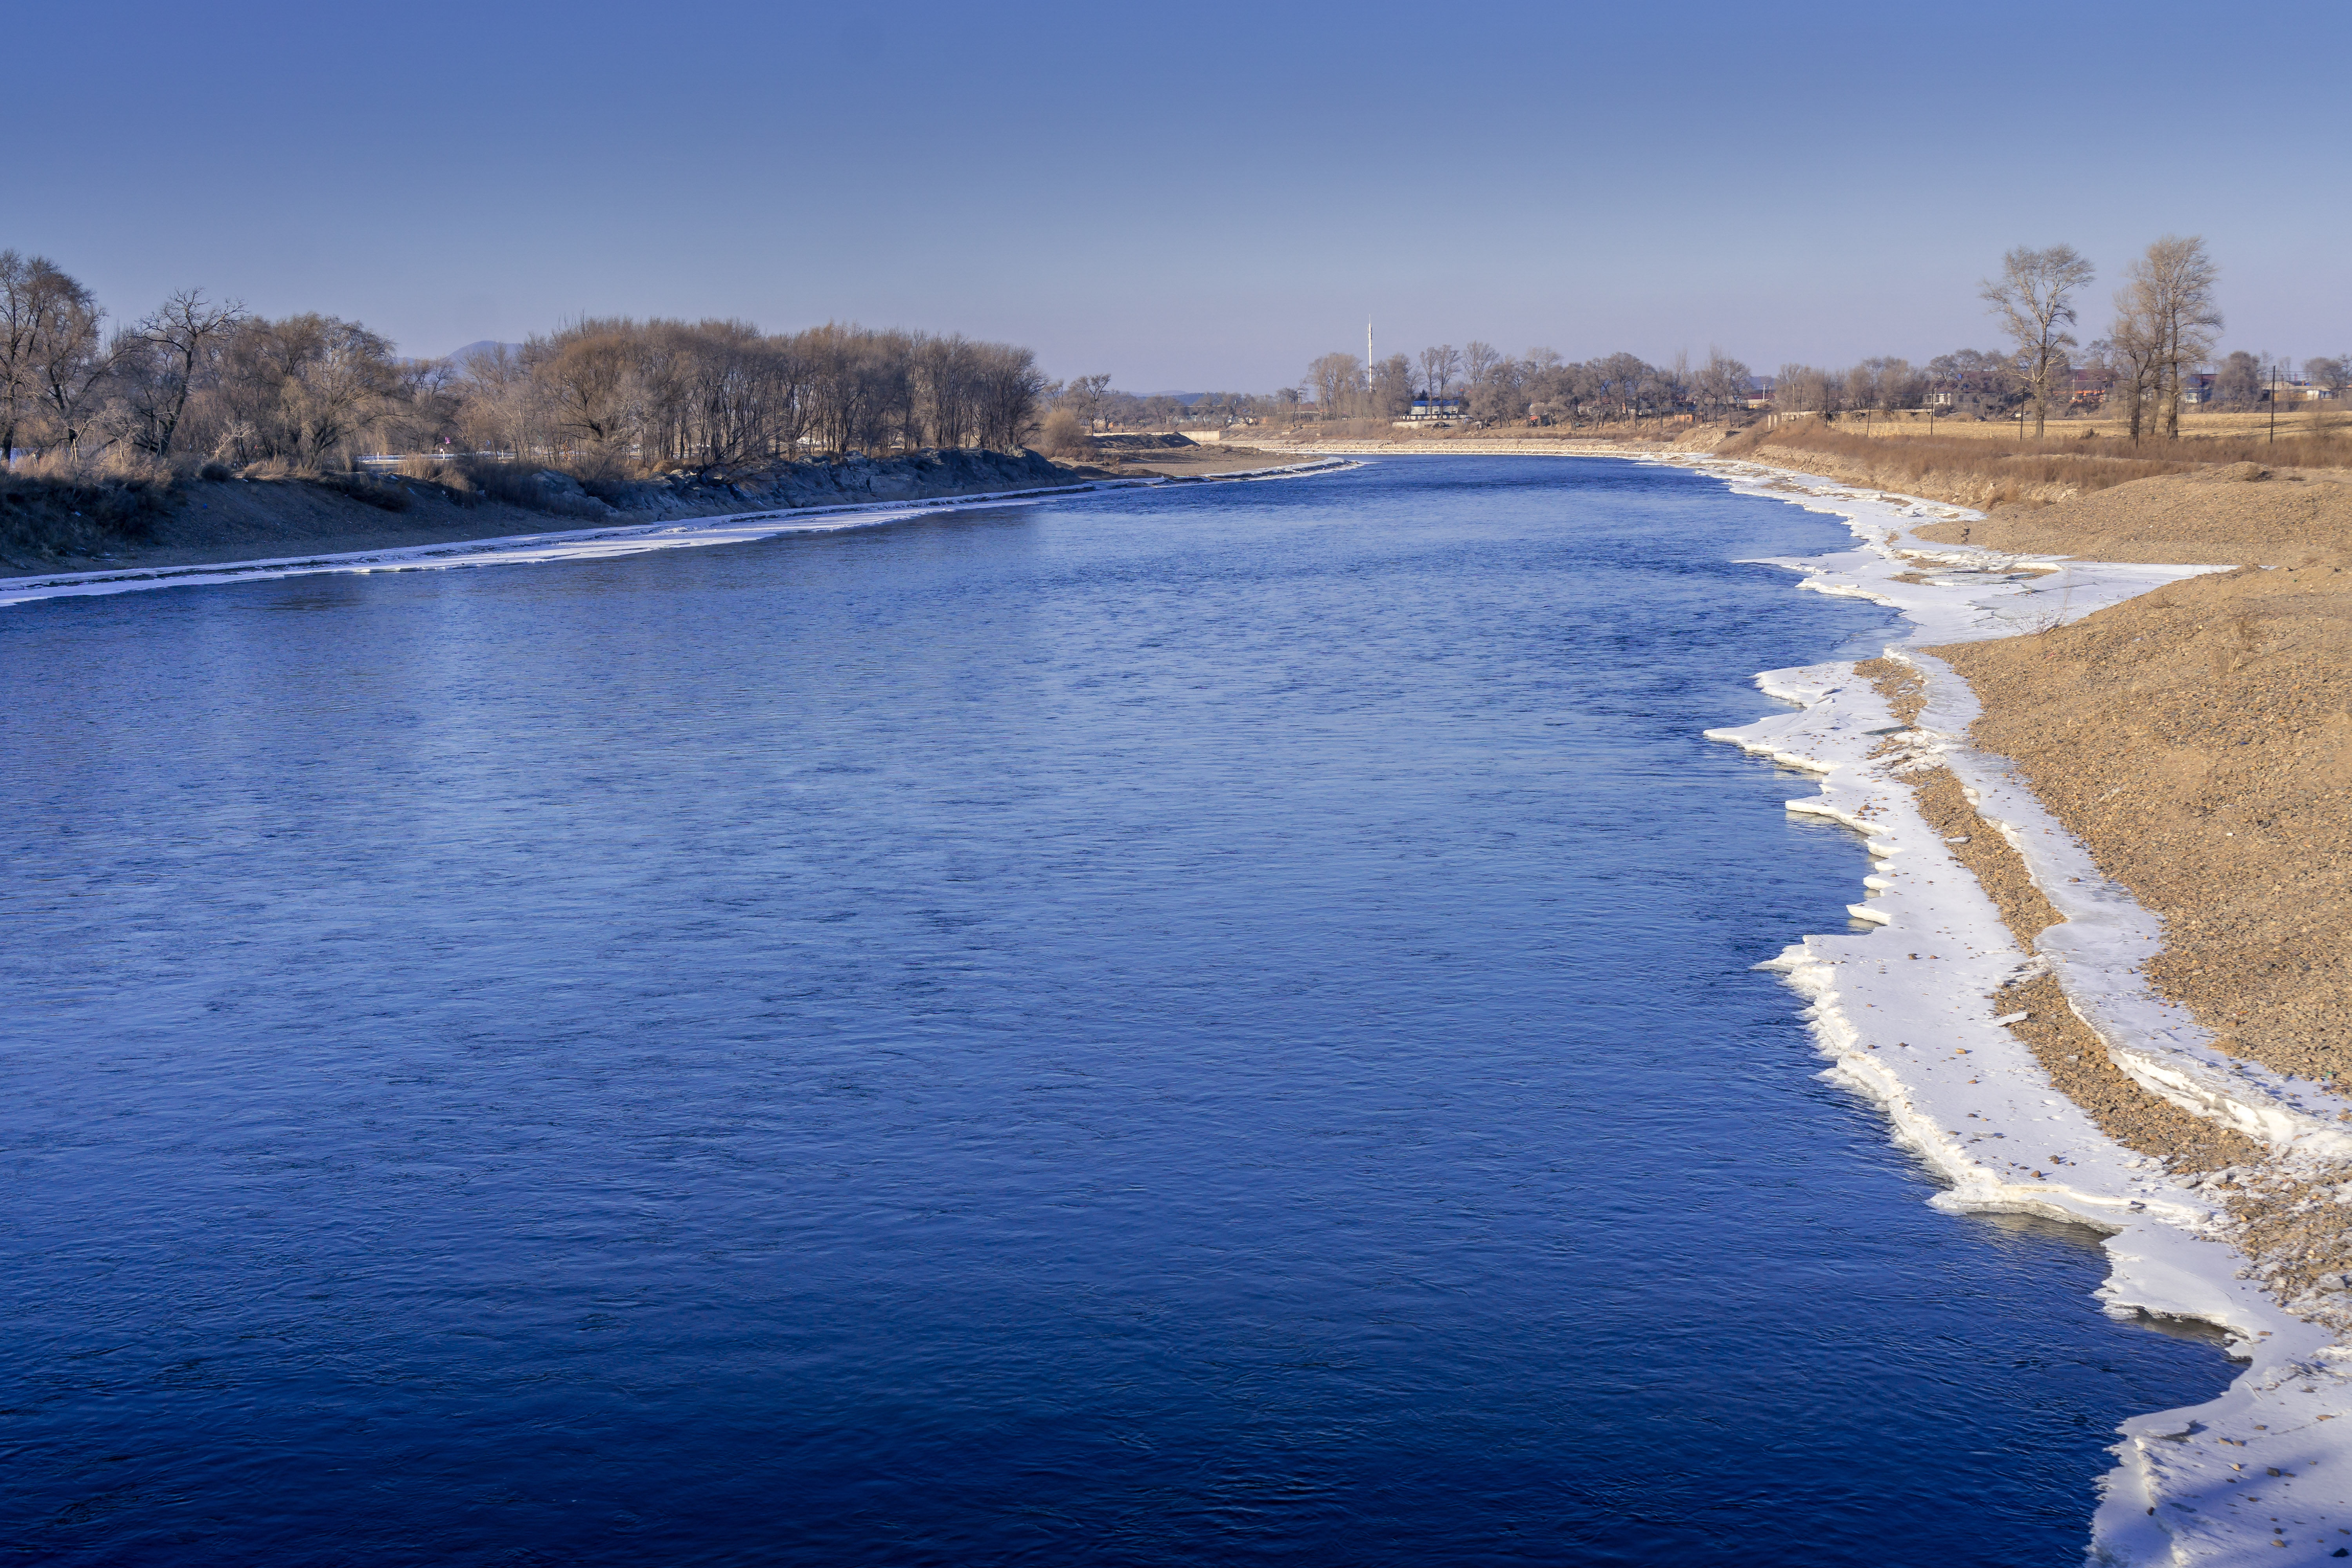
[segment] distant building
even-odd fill
[[[1463,417],[1464,405],[1463,399],[1431,397],[1416,397],[1411,405],[1409,418],[1415,420],[1435,420]]]
[[[2180,399],[2183,404],[2199,405],[2210,403],[2214,400],[2216,377],[2212,373],[2200,373],[2189,374],[2182,378]]]

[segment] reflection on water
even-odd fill
[[[2219,1355],[2098,1315],[2096,1252],[2033,1221],[1953,1220],[1873,1113],[1823,1082],[1790,994],[1749,967],[1853,899],[1861,849],[1780,809],[1811,787],[1698,738],[1760,710],[1748,672],[1825,656],[1883,614],[1733,560],[1832,545],[1835,524],[1683,473],[1597,462],[1444,459],[586,564],[287,582],[30,605],[0,616],[7,931],[0,1125],[10,1163],[7,1542],[40,1563],[2052,1563],[2075,1561],[2117,1417],[2206,1395],[2227,1375]]]

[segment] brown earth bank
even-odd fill
[[[2345,794],[2352,771],[2343,705],[2344,590],[2309,586],[2346,574],[2316,568],[2266,574],[2252,569],[2182,583],[2049,633],[1933,650],[1957,666],[1986,704],[1972,738],[2015,759],[2039,797],[2167,927],[2150,981],[2218,1034],[2224,1048],[2323,1081],[2343,1071],[2347,1054],[2345,925],[2352,906]],[[2116,1143],[2158,1159],[2174,1177],[2221,1205],[2255,1278],[2290,1309],[2343,1332],[2352,1328],[2342,1289],[2352,1268],[2352,1232],[2340,1221],[2336,1185],[2352,1173],[2274,1162],[2262,1144],[2155,1096],[2116,1068],[2047,971],[2012,981],[1988,1000],[2062,1090]],[[1980,817],[1950,771],[1937,766],[1904,773],[1924,817],[1977,878],[2023,948],[2058,918],[2013,849]],[[2221,590],[2267,589],[2265,606],[2297,622],[2259,646],[2266,669],[2202,635],[2194,617]],[[1884,658],[1858,664],[1905,724],[1916,722],[1925,693],[1912,667]],[[2312,652],[2336,649],[2331,713]],[[2252,697],[2260,711],[2216,724],[2217,710],[2231,698]],[[2201,684],[2233,665],[2245,680],[2210,697]]]
[[[2012,983],[1990,998],[2000,1016],[2025,1015],[2008,1027],[2030,1048],[2054,1083],[2113,1141],[2159,1159],[2175,1173],[2205,1173],[2259,1159],[2261,1148],[2243,1135],[2200,1118],[2147,1091],[2114,1065],[2089,1027],[2072,1013],[2054,977],[2046,972]],[[2012,847],[1979,816],[1957,777],[1948,767],[1914,767],[1897,775],[1912,790],[1922,816],[1989,895],[2021,951],[2032,952],[2036,937],[2060,918]],[[1902,723],[1915,723],[1926,692],[1913,666],[1885,658],[1856,664],[1857,673],[1874,682]],[[1899,737],[1882,743],[1881,754],[1900,750]]]
[[[1970,737],[1981,748],[2013,759],[2038,798],[2090,849],[2101,868],[2164,921],[2165,945],[2149,975],[2158,991],[2186,1005],[2225,1049],[2306,1078],[2352,1075],[2352,572],[2335,564],[2236,571],[2182,581],[2056,628],[2021,637],[1933,648],[1968,680],[1984,707]]]
[[[26,574],[55,570],[213,563],[297,554],[342,554],[487,538],[767,510],[1067,487],[1102,477],[1106,470],[1059,464],[1038,454],[951,450],[891,458],[674,469],[640,479],[589,479],[527,466],[410,463],[413,472],[305,478],[286,476],[184,480],[171,487],[6,479],[0,486],[0,568]]]
[[[2004,508],[1978,521],[1937,523],[1913,530],[1923,540],[1982,546],[2015,553],[2064,554],[2093,560],[2181,563],[2227,563],[2280,566],[2352,563],[2352,471],[2342,469],[2283,470],[2247,462],[2216,466],[2190,473],[2142,479],[2034,508]]]
[[[2019,637],[1930,648],[1966,679],[1983,707],[1972,742],[2014,760],[2039,799],[2089,848],[2100,867],[2165,922],[2165,949],[2149,972],[2158,991],[2182,1004],[2231,1051],[2297,1076],[2352,1078],[2352,469],[2276,468],[2242,459],[2115,483],[2041,504],[2003,506],[1982,520],[1915,527],[1921,540],[2077,559],[2233,566],[2239,569],[2183,580],[2064,626]],[[1929,454],[1903,455],[1903,439],[1881,439],[1887,460],[1826,474],[1968,503],[1965,488],[1937,488]],[[1837,468],[1822,449],[1759,442],[1743,455],[1818,473]]]
[[[1221,441],[1201,442],[1179,433],[1094,436],[1089,464],[1118,477],[1201,478],[1281,467],[1298,462],[1301,455],[1294,450],[1276,450]]]
[[[2102,868],[2165,921],[2165,948],[2149,978],[2219,1037],[2223,1048],[2301,1077],[2352,1076],[2352,471],[2284,471],[2242,463],[2126,483],[2044,508],[2000,510],[1982,521],[1921,527],[1920,538],[2087,559],[2237,565],[2237,570],[2183,580],[2064,626],[2022,637],[1932,648],[1967,679],[1984,707],[1971,737],[1983,749],[2014,758],[2038,797],[2089,848]]]

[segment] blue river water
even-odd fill
[[[1857,840],[1780,809],[1812,787],[1699,737],[1766,710],[1750,673],[1877,646],[1887,614],[1738,560],[1838,547],[1841,524],[1685,472],[1598,460],[1427,458],[1280,483],[1194,486],[587,563],[310,578],[37,603],[1,613],[0,1144],[5,1175],[0,1545],[14,1562],[80,1564],[2074,1564],[2119,1417],[2208,1396],[2230,1375],[2219,1351],[2098,1315],[2099,1254],[2071,1232],[1944,1215],[1874,1110],[1822,1081],[1791,993],[1750,967],[1803,931],[1841,929],[1864,861]]]

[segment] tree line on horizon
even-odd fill
[[[1323,419],[1399,419],[1421,404],[1458,402],[1462,417],[1483,424],[1593,425],[1676,416],[1725,419],[1753,406],[1822,416],[1941,407],[1985,417],[2030,413],[2039,436],[2054,408],[2072,403],[2078,370],[2104,401],[2116,403],[2135,441],[2146,433],[2175,437],[2189,378],[2211,360],[2222,321],[2215,298],[2219,274],[2200,238],[2166,236],[2127,266],[2110,331],[2075,359],[2078,298],[2095,278],[2092,264],[2067,246],[2014,248],[1979,290],[2011,342],[2004,350],[1959,349],[1917,366],[1900,357],[1871,357],[1845,369],[1788,363],[1768,379],[1714,348],[1703,366],[1658,366],[1625,352],[1574,363],[1544,347],[1513,357],[1484,342],[1435,346],[1370,364],[1353,353],[1336,353],[1315,359],[1301,383],[1258,402],[1277,414],[1307,411]],[[2283,364],[2269,355],[2236,351],[2219,360],[2209,392],[2220,407],[2252,408]],[[2352,389],[2352,354],[2305,359],[2305,380],[2336,397]]]
[[[117,328],[88,289],[47,258],[0,250],[0,448],[11,468],[164,475],[209,463],[306,473],[347,468],[364,451],[491,453],[588,470],[667,464],[724,466],[821,454],[966,447],[1014,450],[1036,439],[1059,455],[1082,456],[1104,426],[1297,418],[1393,420],[1434,399],[1481,423],[1585,426],[1684,416],[1732,422],[1756,405],[1823,416],[1941,405],[1988,416],[2030,412],[2039,433],[2082,369],[2139,435],[2176,435],[2186,381],[2211,356],[2223,321],[2214,299],[2219,272],[2199,238],[2165,236],[2127,267],[2110,329],[2076,360],[2079,301],[2096,274],[2070,246],[2012,249],[1980,291],[2011,341],[2005,350],[1960,349],[1916,366],[1899,357],[1873,357],[1842,370],[1790,363],[1766,379],[1716,348],[1700,366],[1653,364],[1627,352],[1575,363],[1545,347],[1511,356],[1481,341],[1367,362],[1346,352],[1319,356],[1300,383],[1270,393],[1139,396],[1113,389],[1106,374],[1049,382],[1026,349],[996,342],[838,324],[771,334],[739,321],[594,319],[457,359],[409,360],[363,324],[314,312],[270,320],[190,289]],[[2221,406],[2252,407],[2273,372],[2268,356],[2238,352],[2222,358],[2209,390]],[[2305,360],[2305,375],[2336,395],[2352,387],[2352,355]]]
[[[348,469],[362,453],[386,451],[488,453],[586,468],[676,463],[700,467],[898,447],[1021,447],[1034,432],[1048,384],[1029,350],[1006,343],[833,323],[795,332],[767,334],[742,321],[596,319],[456,360],[402,359],[389,341],[357,322],[310,312],[272,320],[187,289],[136,321],[113,329],[92,292],[49,259],[0,250],[0,452],[11,468],[163,477],[209,463],[308,473]]]

